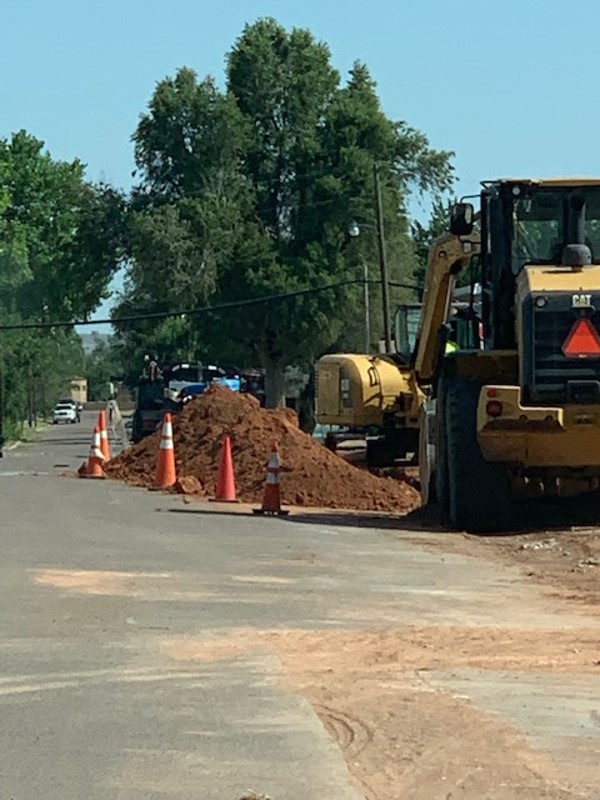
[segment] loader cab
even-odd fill
[[[478,220],[481,243],[478,268],[482,290],[481,307],[484,349],[513,354],[512,361],[505,359],[503,381],[519,385],[523,402],[535,406],[600,404],[600,225],[600,179],[565,178],[541,180],[504,180],[483,183],[480,214],[465,213],[463,203],[453,212],[451,224],[462,231],[468,230],[464,220]]]
[[[582,269],[591,264],[600,264],[600,181],[559,179],[544,181],[522,180],[507,180],[484,183],[481,195],[480,227],[481,231],[481,262],[482,312],[486,338],[485,347],[491,349],[516,349],[518,344],[515,321],[518,311],[515,304],[516,282],[524,267],[534,265],[546,266],[551,271]]]

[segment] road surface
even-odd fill
[[[1,548],[0,575],[0,798],[19,800],[238,800],[248,788],[277,800],[379,800],[397,798],[482,800],[600,798],[600,656],[595,608],[581,607],[524,581],[522,571],[464,554],[447,552],[440,534],[351,526],[347,520],[298,514],[287,519],[264,519],[108,482],[68,478],[87,454],[94,415],[87,412],[80,426],[52,427],[38,443],[11,449],[0,463]]]

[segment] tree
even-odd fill
[[[4,188],[9,200],[4,215],[7,225],[5,251],[9,259],[4,264],[3,275],[10,275],[15,265],[18,279],[12,278],[12,306],[30,319],[40,319],[44,314],[69,320],[87,314],[96,307],[119,263],[121,255],[123,200],[115,191],[105,186],[95,186],[84,181],[84,167],[78,160],[70,163],[53,160],[47,152],[43,152],[43,143],[21,130],[8,142],[0,142],[0,160],[3,164]]]
[[[212,304],[255,301],[273,295],[289,295],[284,299],[247,305],[242,312],[214,313],[192,325],[216,359],[232,353],[240,359],[258,359],[266,372],[268,406],[284,403],[283,371],[287,365],[309,363],[342,339],[359,310],[363,259],[375,262],[375,238],[369,233],[346,248],[346,232],[351,219],[373,225],[373,162],[381,163],[385,221],[392,278],[408,277],[415,263],[405,202],[410,190],[439,192],[449,187],[451,179],[450,154],[433,151],[422,133],[387,118],[381,109],[374,84],[365,65],[356,64],[345,86],[331,64],[329,49],[304,29],[286,30],[271,18],[247,26],[227,56],[227,90],[220,94],[211,79],[198,82],[193,72],[186,69],[160,83],[134,136],[140,182],[133,199],[130,281],[125,301],[142,309],[210,298]],[[164,287],[164,263],[171,285]]]
[[[413,274],[416,284],[420,287],[419,300],[421,299],[425,281],[425,277],[428,265],[429,250],[433,241],[448,230],[450,215],[450,204],[437,197],[433,202],[429,220],[426,227],[417,220],[414,220],[411,225],[411,231],[417,263]]]
[[[241,228],[240,199],[245,191],[239,162],[244,134],[242,119],[231,97],[221,94],[210,77],[200,82],[192,70],[184,68],[173,78],[167,78],[158,84],[147,113],[143,115],[134,136],[138,183],[132,195],[128,223],[128,245],[129,263],[124,295],[114,314],[149,312],[203,305],[215,290],[219,272],[232,257],[235,241]],[[177,335],[173,326],[163,326],[160,338],[155,325],[116,325],[130,356],[185,341],[188,351],[198,335],[188,320],[182,320],[176,325]]]
[[[235,271],[223,284],[229,297],[234,286],[257,296],[305,289],[362,277],[359,260],[372,257],[375,238],[368,236],[354,246],[354,262],[341,252],[349,222],[354,219],[373,221],[373,162],[381,162],[387,236],[394,278],[409,273],[410,246],[405,198],[412,184],[424,189],[447,187],[450,179],[449,154],[432,152],[425,137],[403,123],[395,124],[382,112],[372,79],[364,65],[357,63],[345,88],[331,66],[328,48],[303,30],[286,31],[273,20],[266,19],[247,27],[228,56],[228,88],[253,131],[244,160],[246,172],[254,187],[254,213],[259,222],[250,235],[252,250],[239,248]],[[244,329],[250,332],[266,371],[268,406],[283,403],[282,369],[289,363],[308,362],[335,343],[356,313],[360,287],[341,286],[336,290],[293,299],[274,306],[261,306],[244,320]]]
[[[84,166],[77,160],[70,163],[53,160],[41,141],[21,130],[8,140],[0,140],[0,323],[73,321],[89,314],[105,295],[109,281],[118,267],[123,251],[124,198],[108,186],[91,184],[84,179]],[[3,367],[5,396],[0,398],[0,424],[6,410],[13,421],[35,417],[36,411],[46,411],[63,391],[67,380],[83,368],[83,353],[79,337],[71,330],[52,329],[43,331],[0,332],[1,367]]]
[[[122,357],[119,346],[112,338],[108,340],[98,337],[95,342],[93,349],[85,358],[85,375],[88,381],[88,391],[89,399],[93,401],[105,401],[110,399],[109,384],[119,378],[123,373]]]

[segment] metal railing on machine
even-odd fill
[[[123,450],[129,448],[131,444],[120,408],[116,399],[107,400],[106,411],[106,415],[109,428],[111,428],[115,436],[119,440]]]

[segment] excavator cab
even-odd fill
[[[397,353],[406,364],[410,363],[411,358],[415,347],[422,307],[421,304],[404,304],[399,306],[395,315],[395,333],[396,349]]]

